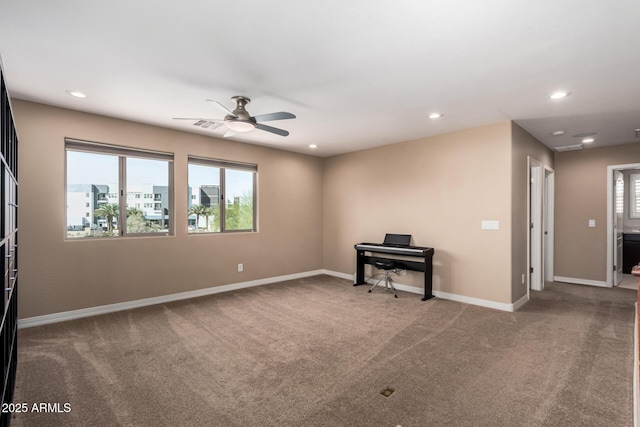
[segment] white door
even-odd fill
[[[554,277],[554,194],[554,174],[553,170],[545,168],[544,175],[545,182],[544,186],[543,209],[543,273],[543,286],[545,281],[552,282]]]
[[[531,290],[541,291],[543,287],[542,262],[542,172],[541,164],[533,158],[529,158],[529,268],[529,285]]]
[[[623,219],[624,197],[624,183],[623,174],[618,170],[614,170],[614,187],[613,226],[612,231],[614,234],[614,239],[615,245],[613,265],[614,265],[613,280],[614,287],[616,286],[621,282],[623,277],[622,273],[623,261]]]

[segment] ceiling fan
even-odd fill
[[[283,136],[288,136],[289,132],[285,130],[263,124],[262,122],[287,119],[295,119],[296,115],[286,112],[280,112],[251,116],[245,107],[251,100],[243,96],[235,96],[231,98],[236,103],[236,107],[233,111],[216,101],[208,99],[206,101],[211,103],[226,114],[223,119],[189,118],[173,118],[176,120],[187,120],[196,121],[193,125],[208,129],[215,129],[225,124],[228,130],[223,137],[230,137],[236,135],[236,133],[248,132],[254,129],[258,129]]]

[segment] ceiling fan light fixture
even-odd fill
[[[255,128],[255,124],[251,122],[234,120],[225,120],[225,123],[228,128],[236,132],[247,132],[252,130]]]

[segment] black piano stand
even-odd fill
[[[424,297],[420,300],[425,301],[434,297],[432,290],[432,279],[433,269],[432,262],[434,251],[432,249],[426,252],[423,262],[369,255],[365,255],[366,250],[356,250],[357,255],[356,281],[353,286],[363,285],[367,284],[364,278],[364,268],[365,264],[374,265],[376,261],[383,261],[393,259],[396,263],[398,269],[423,272],[424,274]]]

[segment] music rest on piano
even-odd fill
[[[357,263],[356,270],[356,281],[355,286],[366,284],[364,277],[364,265],[367,264],[373,265],[377,261],[392,259],[398,263],[399,268],[412,271],[419,271],[424,273],[424,295],[422,301],[432,298],[432,260],[434,252],[434,248],[415,246],[410,246],[411,235],[387,234],[383,243],[369,243],[365,242],[354,245],[356,252]],[[415,261],[385,257],[375,256],[374,253],[388,254],[409,257],[424,258],[424,261]],[[373,255],[365,255],[365,251],[370,253]]]

